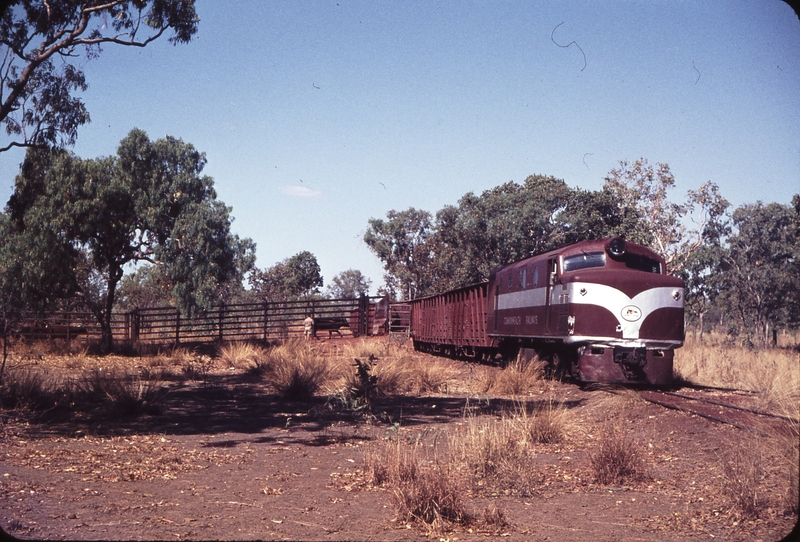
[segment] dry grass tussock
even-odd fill
[[[6,369],[0,381],[0,407],[7,409],[39,410],[53,406],[54,395],[58,387],[58,381],[44,371],[26,367],[13,367]]]
[[[786,511],[794,514],[798,511],[800,467],[800,443],[797,438],[800,433],[800,353],[797,349],[781,348],[754,350],[729,345],[713,339],[704,344],[687,336],[686,346],[676,352],[675,371],[677,377],[691,383],[753,390],[757,392],[755,408],[790,418],[783,429],[761,443],[777,455],[778,467],[787,483],[783,498]],[[758,481],[763,474],[763,450],[759,451],[755,445],[749,445],[725,458],[724,467],[725,488],[737,511],[745,517],[756,516],[765,505],[758,497]]]
[[[465,416],[460,427],[449,436],[449,448],[452,458],[466,474],[476,488],[481,487],[485,490],[499,491],[530,496],[541,477],[532,463],[535,445],[564,442],[573,425],[572,417],[562,404],[549,402],[533,408],[521,402],[499,419],[487,418],[477,418],[469,414]]]
[[[287,342],[281,345],[265,350],[258,360],[252,371],[260,376],[270,388],[285,400],[294,401],[307,401],[325,388],[329,388],[331,381],[341,377],[337,372],[337,365],[332,363],[307,342],[300,340]]]
[[[776,349],[754,350],[722,344],[702,344],[688,336],[685,346],[676,351],[675,366],[675,377],[691,383],[706,385],[755,390],[759,395],[760,407],[776,413],[790,416],[797,414],[796,405],[800,404],[800,351],[788,349]]]
[[[338,351],[337,355],[345,359],[350,360],[355,358],[366,359],[372,356],[381,360],[398,359],[408,355],[409,351],[395,341],[389,340],[369,340],[362,338],[357,341],[353,341],[346,344]]]
[[[374,396],[383,397],[404,394],[446,393],[459,374],[460,364],[453,360],[423,356],[401,346],[395,341],[386,341],[361,341],[353,345],[347,345],[339,355],[343,362],[339,367],[346,367],[340,389],[348,390],[356,388],[360,385],[354,361],[369,362],[371,376],[375,376]]]
[[[366,471],[372,484],[393,489],[393,502],[401,520],[421,523],[432,531],[439,532],[450,524],[479,523],[491,531],[503,530],[508,525],[503,510],[489,506],[476,518],[470,518],[462,501],[468,490],[489,494],[501,493],[530,496],[543,479],[534,462],[534,445],[565,440],[571,421],[562,404],[550,403],[532,409],[521,403],[499,418],[465,415],[460,426],[443,434],[444,439],[437,437],[433,446],[427,446],[419,441],[406,441],[398,437],[371,445],[365,452]]]
[[[156,414],[160,412],[161,404],[167,392],[167,388],[163,387],[158,379],[146,379],[138,375],[129,373],[125,371],[112,369],[93,368],[86,371],[83,378],[77,382],[77,394],[84,396],[91,400],[108,404],[116,413],[125,415]]]
[[[477,366],[471,368],[470,390],[474,393],[507,396],[516,396],[525,395],[540,388],[546,373],[546,362],[535,357],[530,360],[518,359],[510,363],[505,367],[499,370],[491,367]]]
[[[230,368],[241,369],[249,369],[258,365],[264,353],[264,348],[248,342],[227,342],[220,347],[218,351],[218,357],[222,364]]]
[[[525,403],[518,403],[514,410],[504,418],[516,429],[522,442],[529,445],[538,444],[554,444],[564,442],[574,427],[574,423],[572,415],[563,405],[550,399],[545,403],[538,405],[531,411]]]
[[[474,490],[481,491],[514,493],[526,496],[531,494],[539,480],[532,462],[533,458],[532,451],[529,447],[519,441],[519,428],[510,423],[507,418],[496,419],[467,416],[462,426],[451,434],[448,443],[453,462],[470,482]]]
[[[436,393],[447,393],[451,385],[458,375],[460,370],[460,362],[445,358],[432,358],[415,355],[408,362],[409,371],[412,375],[411,384],[412,388],[410,391],[415,394]]]
[[[791,421],[786,421],[783,427],[774,429],[769,437],[759,442],[761,446],[776,454],[778,466],[786,483],[783,498],[784,509],[787,513],[794,514],[800,513],[800,411],[800,405],[796,403],[791,405],[781,405],[778,410],[793,418]]]
[[[6,370],[0,383],[0,407],[7,409],[20,409],[33,411],[54,413],[64,411],[100,407],[118,415],[127,415],[156,414],[160,412],[162,402],[167,392],[158,375],[143,376],[119,369],[105,369],[96,365],[84,368],[78,378],[55,374],[46,368],[14,367]]]
[[[629,437],[621,427],[613,424],[607,424],[603,429],[600,437],[599,448],[596,453],[591,455],[590,460],[595,482],[605,485],[614,484],[620,485],[625,483],[645,480],[649,478],[645,462],[645,456],[636,442]]]
[[[393,492],[393,503],[400,519],[405,522],[421,524],[433,533],[442,533],[454,524],[466,525],[471,519],[464,505],[463,498],[464,492],[458,477],[451,467],[446,463],[431,460],[425,456],[426,447],[418,441],[409,444],[399,439],[385,441],[369,449],[365,456],[367,470],[373,484],[391,488]]]
[[[764,451],[760,444],[750,441],[746,441],[731,449],[724,457],[720,458],[723,471],[723,487],[726,494],[732,501],[734,510],[741,516],[747,518],[757,517],[761,509],[765,507],[765,502],[760,493],[760,483],[764,476],[764,466],[765,462]]]

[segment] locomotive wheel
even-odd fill
[[[566,378],[576,378],[578,369],[577,365],[578,359],[577,352],[569,348],[562,347],[551,350],[543,357],[547,360],[547,371],[550,378],[556,380],[562,380]]]
[[[510,363],[516,361],[519,357],[521,350],[519,343],[507,343],[501,345],[499,353],[497,357],[499,362],[500,366],[505,367]]]

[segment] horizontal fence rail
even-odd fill
[[[221,305],[190,319],[181,316],[179,310],[173,307],[147,307],[112,315],[111,326],[114,341],[123,341],[170,344],[234,341],[282,341],[304,335],[304,320],[309,316],[315,321],[315,337],[322,338],[371,336],[407,332],[409,319],[408,304],[390,304],[387,297],[363,297],[353,299],[325,299]],[[64,312],[32,313],[24,312],[6,323],[0,315],[0,325],[8,325],[9,333],[21,340],[99,340],[101,336],[100,324],[91,312]]]

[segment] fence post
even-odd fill
[[[267,339],[267,324],[269,321],[269,302],[265,298],[264,303],[264,342],[266,345]]]
[[[176,311],[176,315],[175,336],[175,345],[178,346],[179,344],[180,338],[179,334],[180,326],[180,312],[177,308]]]
[[[218,321],[219,327],[219,342],[221,343],[223,342],[224,332],[223,333],[224,317],[225,305],[226,304],[222,303],[219,308],[219,323]]]
[[[359,301],[359,335],[364,337],[368,336],[368,330],[369,328],[368,323],[369,301],[368,297],[364,294],[361,294]]]
[[[133,310],[132,334],[132,340],[137,341],[139,340],[140,326],[140,315],[138,307]]]

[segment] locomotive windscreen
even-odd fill
[[[631,253],[626,253],[624,259],[626,267],[650,273],[661,274],[661,266],[660,262],[652,258],[643,255]]]
[[[587,252],[583,253],[564,257],[564,270],[565,272],[594,267],[603,267],[605,264],[605,252]]]

